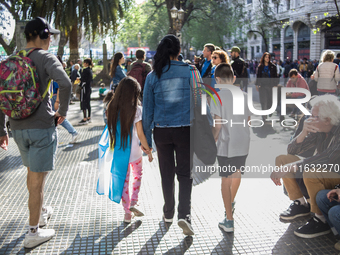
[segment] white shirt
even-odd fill
[[[211,99],[210,108],[211,114],[216,115],[229,122],[222,125],[218,138],[217,143],[217,156],[230,157],[243,156],[247,155],[249,151],[250,137],[250,130],[248,124],[248,118],[251,114],[248,108],[247,103],[247,94],[243,92],[244,96],[244,115],[233,115],[233,99],[232,94],[230,90],[221,88],[221,89],[218,93],[220,96],[223,105],[221,105],[216,95],[214,95],[217,105]]]
[[[131,163],[137,160],[141,157],[142,157],[142,151],[140,145],[140,141],[138,137],[137,132],[136,123],[142,120],[142,106],[137,106],[136,113],[133,125],[132,139],[131,142],[131,151],[130,156],[129,163]]]

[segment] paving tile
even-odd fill
[[[20,155],[12,138],[10,138],[9,151],[0,151],[0,254],[135,254],[251,254],[338,254],[334,247],[336,240],[332,234],[313,239],[302,239],[294,236],[293,231],[308,220],[308,216],[289,223],[280,222],[278,215],[289,206],[290,202],[279,187],[275,187],[268,178],[247,178],[245,173],[238,193],[235,214],[235,232],[230,234],[224,233],[218,227],[218,222],[223,218],[224,210],[220,190],[220,179],[213,176],[194,175],[194,185],[192,193],[192,220],[195,236],[186,238],[177,225],[176,219],[169,227],[161,220],[163,201],[157,158],[155,153],[153,163],[144,160],[144,170],[139,203],[146,216],[133,219],[132,224],[126,226],[123,222],[124,212],[122,206],[111,202],[107,197],[96,195],[97,167],[97,144],[102,131],[101,110],[102,104],[97,100],[93,104],[94,122],[87,126],[75,127],[80,134],[79,142],[72,147],[67,146],[71,136],[62,128],[58,128],[58,151],[55,171],[51,172],[47,177],[45,191],[45,204],[53,206],[54,213],[46,227],[56,229],[56,237],[34,249],[23,249],[23,242],[28,224],[27,194],[26,185],[26,170],[21,161]],[[76,123],[80,116],[79,106],[74,105],[70,107],[70,123]],[[260,138],[252,134],[253,143],[272,141],[271,137]],[[292,133],[288,130],[283,135],[282,149]],[[256,162],[258,156],[249,154],[249,163]],[[176,201],[178,197],[178,182],[175,183]]]

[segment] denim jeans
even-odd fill
[[[66,119],[60,124],[60,125],[66,129],[71,135],[73,135],[77,134],[77,132],[70,122]],[[53,96],[51,99],[52,106],[52,110],[55,111],[54,109],[54,105],[56,100],[56,96]]]
[[[332,201],[331,203],[327,197],[327,193],[331,190],[322,190],[320,191],[319,191],[316,197],[316,201],[319,208],[325,217],[328,223],[331,228],[334,227],[338,233],[339,235],[340,233],[340,203],[336,201]]]

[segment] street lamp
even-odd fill
[[[137,34],[138,38],[138,44],[140,48],[141,46],[141,32],[138,32],[138,36]]]
[[[178,13],[178,10],[175,5],[174,5],[172,9],[170,10],[172,19],[173,19],[173,29],[176,29],[177,31],[176,26],[176,21]]]

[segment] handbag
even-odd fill
[[[192,124],[190,133],[191,137],[191,149],[204,164],[209,165],[214,164],[216,160],[217,153],[217,149],[214,137],[213,136],[212,131],[207,115],[201,115],[201,102],[200,98],[201,92],[199,88],[202,81],[200,75],[195,67],[190,66],[191,75],[190,84],[193,92],[192,96],[194,101],[194,119]]]

